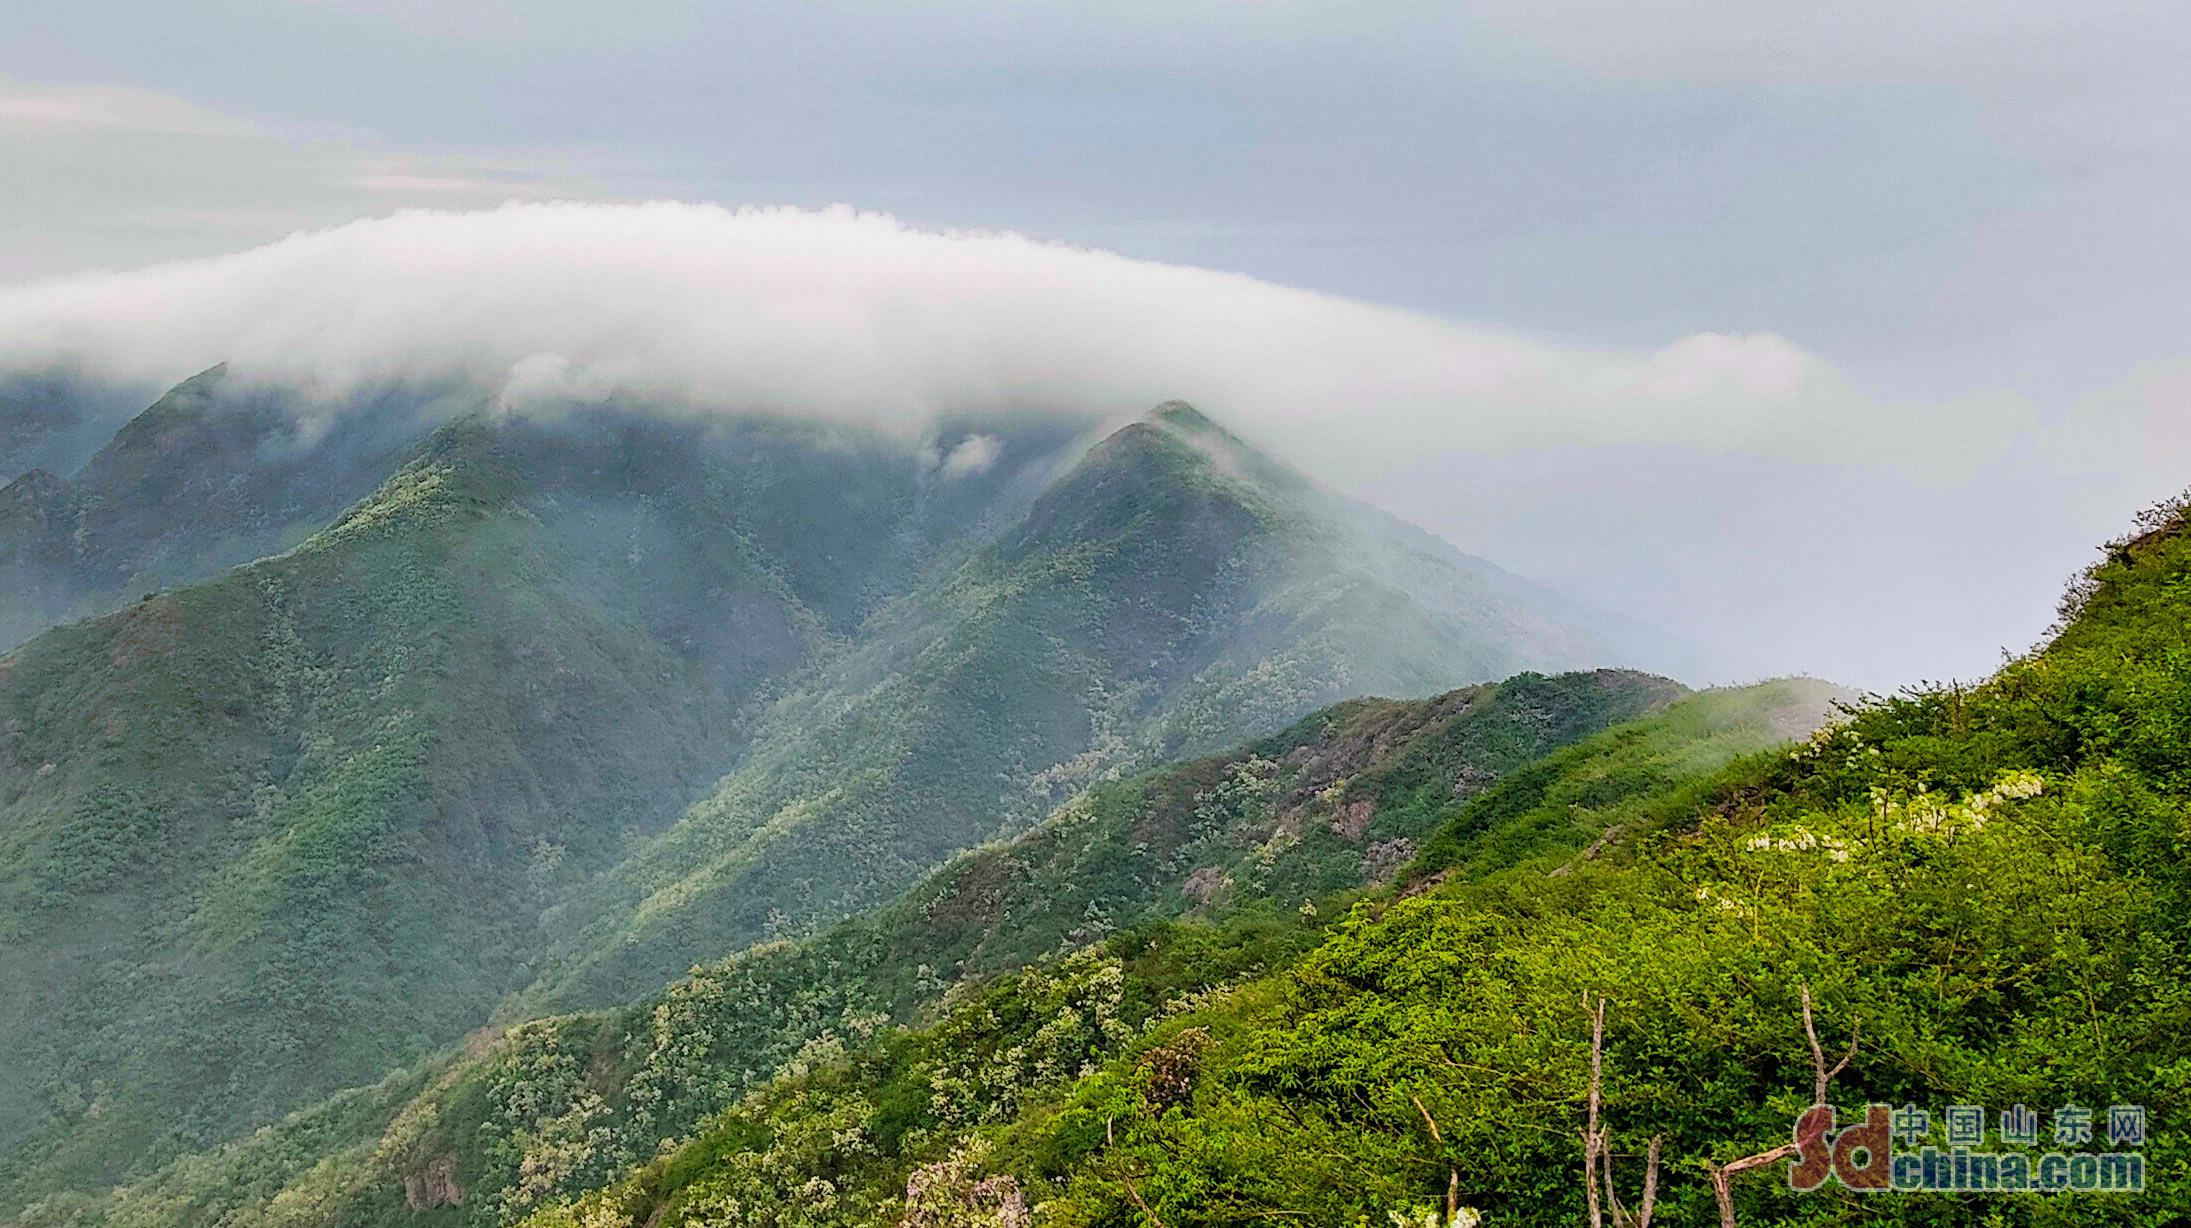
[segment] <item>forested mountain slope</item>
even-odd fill
[[[210,1141],[311,1094],[368,1079],[476,1022],[525,973],[540,909],[567,879],[609,862],[629,830],[656,824],[717,773],[734,748],[731,699],[708,683],[705,669],[563,590],[557,545],[516,502],[520,486],[485,432],[459,428],[336,524],[284,556],[42,636],[0,664],[0,973],[11,986],[0,1021],[15,1057],[0,1091],[0,1136],[55,1177],[96,1184],[138,1156]]]
[[[6,472],[0,503],[0,653],[59,621],[110,610],[128,598],[183,582],[295,545],[371,490],[406,459],[426,432],[425,419],[368,403],[340,416],[328,431],[307,430],[271,393],[236,387],[218,366],[180,384],[125,424],[80,467],[57,471],[26,463],[34,459],[59,460],[58,448],[24,447],[25,472]],[[73,423],[81,394],[64,385],[45,388],[37,420]]]
[[[53,474],[71,474],[110,440],[116,428],[144,406],[140,395],[61,371],[15,371],[0,376],[0,487],[36,469]]]
[[[1980,687],[1935,689],[1872,705],[1796,747],[1699,776],[1692,755],[1642,753],[1655,738],[1618,728],[1490,789],[1454,816],[1400,895],[1363,902],[1280,972],[1243,978],[1222,952],[1268,948],[1245,928],[1185,956],[1215,982],[1181,981],[1162,944],[1120,939],[960,998],[931,1024],[816,1054],[702,1129],[693,1141],[602,1192],[536,1213],[535,1228],[756,1224],[1218,1225],[1256,1222],[1444,1224],[1480,1211],[1489,1223],[1587,1223],[1587,1190],[1637,1209],[1656,1155],[1655,1223],[2176,1224],[2191,1193],[2191,1146],[2182,1130],[2191,1047],[2185,812],[2191,796],[2191,521],[2180,505],[2160,511],[2072,592],[2060,633]],[[1950,1148],[1946,1105],[2036,1109],[2044,1131],[2028,1146],[1986,1132],[1998,1180],[2043,1180],[2042,1150],[2135,1152],[2144,1192],[1795,1192],[1783,1160],[1737,1164],[1785,1144],[1822,1083],[1848,1122],[1869,1102],[1926,1109],[1888,1154]],[[2110,1137],[2108,1106],[2141,1107],[2149,1133]],[[1596,1124],[1612,1167],[1586,1182],[1583,1137]],[[1603,1002],[1602,1076],[1593,1095],[1593,1016]],[[1602,838],[1581,846],[1584,815]]]
[[[1141,1017],[1187,990],[1275,966],[1310,942],[1320,921],[1290,892],[1311,883],[1358,891],[1400,868],[1389,845],[1432,831],[1535,756],[1641,712],[1663,712],[1580,745],[1613,745],[1630,780],[1654,770],[1679,779],[1688,769],[1768,744],[1825,716],[1832,690],[1802,682],[1674,700],[1680,688],[1643,675],[1601,673],[1516,679],[1420,702],[1362,701],[1339,706],[1249,748],[1097,788],[1021,838],[963,856],[897,903],[805,942],[766,945],[697,970],[639,1009],[529,1023],[487,1047],[329,1102],[240,1145],[178,1164],[151,1182],[106,1201],[58,1200],[28,1222],[400,1224],[404,1222],[501,1223],[548,1198],[583,1192],[696,1128],[786,1063],[797,1070],[924,1020],[1058,972],[1018,970],[1085,949],[1075,966],[1124,950],[1147,983],[1121,984]],[[1604,820],[1578,812],[1562,830],[1536,836],[1553,847],[1580,848]],[[1207,887],[1228,866],[1235,880],[1217,892]]]
[[[885,901],[956,850],[1030,825],[1059,800],[1109,774],[1278,729],[1320,703],[1365,689],[1420,695],[1518,665],[1598,663],[1605,641],[1539,608],[1528,586],[1320,489],[1176,404],[1088,449],[1072,423],[957,424],[925,450],[871,433],[771,418],[680,420],[605,405],[552,420],[470,413],[436,429],[371,495],[314,529],[315,507],[407,428],[332,427],[300,454],[292,405],[227,392],[217,371],[177,389],[7,530],[62,570],[123,560],[103,598],[309,533],[296,548],[38,636],[0,660],[0,971],[25,990],[0,1007],[0,1032],[27,1058],[0,1074],[0,1198],[100,1187],[252,1127],[339,1086],[369,1082],[488,1021],[648,995],[695,963]],[[985,464],[953,467],[941,458],[979,431]],[[233,511],[238,537],[207,536]]]
[[[826,447],[765,424],[734,440],[683,441],[650,423],[615,419],[545,428],[472,416],[444,428],[380,490],[294,551],[42,636],[0,662],[0,965],[25,992],[8,996],[4,1032],[24,1059],[0,1083],[0,1138],[33,1184],[99,1184],[178,1147],[203,1145],[331,1088],[364,1081],[481,1023],[499,999],[531,978],[549,941],[540,913],[666,821],[733,763],[744,742],[739,716],[770,685],[857,626],[881,585],[975,525],[1008,476],[926,500],[901,499],[877,476],[897,455]],[[724,470],[772,461],[779,484],[842,476],[796,493]],[[798,536],[807,527],[796,566],[772,555]],[[125,439],[108,450],[161,467]],[[140,418],[125,437],[164,429]]]
[[[683,591],[672,558],[711,575],[710,551],[762,557],[834,631],[849,632],[881,599],[904,589],[935,550],[995,529],[990,513],[1025,508],[1088,425],[1069,421],[939,424],[937,442],[951,446],[978,433],[994,450],[990,466],[948,473],[902,438],[772,415],[668,413],[647,405],[611,402],[567,407],[541,417],[493,414],[499,441],[526,480],[533,510],[570,535],[569,554],[598,550],[595,569],[605,589],[639,591],[663,584],[690,605],[685,622],[703,622],[705,593]],[[181,383],[128,421],[78,466],[63,464],[60,445],[34,445],[32,427],[79,437],[112,414],[95,392],[69,383],[22,381],[0,387],[0,424],[19,419],[26,462],[42,457],[63,465],[0,469],[0,652],[57,622],[111,610],[139,594],[197,580],[297,544],[369,493],[408,460],[439,425],[492,411],[488,394],[469,387],[386,386],[328,402],[301,390],[243,381],[217,366]]]
[[[765,717],[748,762],[670,828],[556,914],[572,954],[529,1001],[535,1008],[615,1002],[649,990],[703,957],[879,904],[955,849],[1021,830],[1075,790],[1122,769],[1216,748],[1280,727],[1317,706],[1362,693],[1412,695],[1527,668],[1565,668],[1619,659],[1612,642],[1544,614],[1525,586],[1380,514],[1331,495],[1175,401],[1107,437],[1043,493],[1023,520],[959,565],[942,569],[874,615],[857,644],[786,694]]]

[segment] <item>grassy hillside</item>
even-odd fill
[[[1593,1003],[1605,1000],[1601,1121],[1617,1196],[1634,1209],[1654,1151],[1661,1222],[1718,1220],[1712,1169],[1781,1145],[1816,1093],[1805,998],[1827,1063],[1847,1052],[1828,1101],[1929,1107],[1927,1125],[1893,1147],[1946,1146],[1946,1105],[2032,1106],[2047,1132],[2028,1150],[1988,1134],[1988,1145],[2028,1156],[2049,1148],[2061,1106],[2098,1109],[2095,1150],[2107,1149],[2107,1105],[2144,1106],[2146,1193],[1793,1193],[1780,1161],[1728,1176],[1726,1214],[1745,1224],[2171,1224],[2191,1194],[2191,1144],[2179,1125],[2191,1108],[2185,812],[2191,786],[2191,520],[2179,506],[2159,513],[2073,592],[2059,635],[1979,688],[1925,691],[1871,706],[1787,752],[1748,757],[1701,780],[1683,770],[1710,766],[1674,714],[1601,736],[1489,790],[1450,819],[1399,896],[1363,902],[1284,970],[1185,997],[1177,1010],[1135,1011],[1138,951],[1118,942],[995,985],[926,1026],[833,1053],[762,1087],[683,1147],[604,1191],[536,1214],[537,1227],[701,1224],[1446,1224],[1448,1205],[1482,1211],[1487,1223],[1586,1223],[1583,1134],[1590,1120]]]
[[[541,1203],[599,1186],[657,1153],[660,1140],[685,1138],[756,1089],[764,1098],[809,1070],[839,1066],[838,1054],[921,1053],[947,1021],[1034,993],[1081,1002],[1094,991],[1117,1018],[1096,1056],[1201,991],[1277,968],[1312,944],[1323,917],[1289,895],[1268,900],[1242,888],[1202,891],[1213,867],[1287,868],[1280,878],[1341,885],[1322,905],[1377,883],[1398,864],[1366,854],[1384,841],[1437,828],[1522,761],[1640,712],[1664,711],[1582,745],[1652,746],[1663,762],[1715,759],[1772,743],[1787,725],[1812,723],[1826,712],[1830,689],[1800,682],[1673,700],[1679,689],[1646,676],[1605,673],[1515,680],[1419,702],[1364,701],[1342,705],[1248,748],[1099,788],[1021,838],[962,856],[899,902],[806,942],[770,944],[702,968],[636,1010],[541,1020],[449,1061],[334,1100],[239,1145],[173,1166],[157,1178],[108,1200],[56,1200],[28,1223],[273,1224],[505,1223]],[[1299,838],[1301,807],[1313,807],[1325,840]],[[1577,848],[1599,829],[1582,821],[1553,839]],[[1365,805],[1376,813],[1369,828],[1354,827]],[[918,1154],[900,1146],[888,1163]]]

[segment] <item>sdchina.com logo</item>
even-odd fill
[[[1792,1190],[1816,1191],[1832,1180],[1853,1191],[2026,1192],[2134,1193],[2145,1189],[2144,1146],[2146,1131],[2145,1109],[2134,1104],[2109,1107],[2104,1130],[2111,1150],[2033,1150],[2040,1142],[2038,1115],[2021,1104],[1999,1114],[1998,1149],[1987,1149],[1987,1113],[1981,1105],[1951,1105],[1942,1114],[1938,1129],[1932,1112],[1910,1105],[1869,1104],[1860,1123],[1839,1127],[1833,1105],[1817,1105],[1798,1117],[1794,1130],[1796,1154],[1787,1171]],[[2060,1148],[2077,1148],[2095,1142],[2095,1113],[2089,1108],[2068,1104],[2054,1113],[2051,1139]]]

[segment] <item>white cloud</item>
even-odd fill
[[[296,236],[239,254],[0,288],[0,370],[74,364],[153,387],[225,360],[236,375],[330,392],[391,379],[470,380],[512,412],[533,413],[623,393],[678,414],[777,412],[879,427],[922,442],[950,415],[1062,414],[1113,420],[1180,396],[1321,476],[1501,561],[1720,648],[1747,673],[1811,669],[1863,686],[1982,671],[2044,627],[2062,576],[2135,507],[2182,482],[2181,365],[2157,366],[2112,392],[2047,415],[2023,397],[1981,392],[1925,403],[1875,395],[1830,362],[1773,333],[1698,333],[1635,350],[1585,346],[1006,233],[934,232],[854,211],[550,203],[471,213],[411,211]],[[994,438],[927,445],[940,477],[976,472],[996,459]]]
[[[1002,442],[995,435],[977,434],[968,437],[955,446],[942,460],[939,467],[941,474],[947,481],[986,472],[995,464],[1002,451]]]
[[[1297,454],[1459,446],[1481,455],[1573,444],[1637,443],[1856,461],[1881,455],[1923,466],[1985,454],[2012,423],[1992,406],[1910,408],[1867,401],[1829,364],[1778,336],[1697,334],[1650,352],[1594,349],[1296,290],[1237,275],[1150,262],[1008,234],[918,231],[881,214],[655,203],[619,206],[550,203],[470,213],[411,211],[293,237],[239,255],[39,282],[0,292],[0,362],[19,367],[72,362],[157,384],[224,360],[240,375],[332,391],[395,377],[475,379],[518,408],[548,399],[624,392],[687,410],[780,411],[921,431],[943,413],[1059,412],[1114,417],[1176,395],[1271,434]],[[1941,431],[1944,418],[1957,439],[1948,457],[1894,445]]]

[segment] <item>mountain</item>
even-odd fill
[[[0,972],[27,991],[0,1007],[0,1032],[31,1059],[0,1085],[0,1140],[42,1171],[96,1186],[140,1156],[205,1144],[333,1087],[364,1081],[469,1028],[532,975],[547,940],[539,912],[675,814],[737,759],[742,708],[858,618],[866,596],[851,575],[913,569],[919,518],[888,502],[877,458],[754,427],[747,438],[670,448],[652,424],[536,427],[470,418],[443,429],[381,488],[292,551],[43,635],[0,662]],[[794,566],[776,563],[768,536],[796,530],[752,511],[783,493],[735,472],[773,459],[783,483],[813,482],[800,507],[813,539]],[[88,471],[108,476],[191,401],[179,393],[132,426]],[[827,545],[831,532],[857,544],[852,570]]]
[[[563,567],[556,545],[514,499],[518,483],[481,437],[459,429],[295,552],[50,633],[0,663],[0,969],[13,986],[0,1021],[28,1076],[0,1088],[0,1137],[87,1183],[111,1179],[123,1157],[222,1138],[312,1093],[368,1078],[476,1022],[526,966],[532,918],[560,878],[609,862],[626,828],[645,828],[706,784],[732,753],[732,706],[701,668],[545,581]]]
[[[926,448],[870,432],[769,417],[677,418],[606,404],[547,419],[467,412],[439,426],[415,395],[390,392],[324,420],[216,369],[163,397],[67,479],[33,474],[12,485],[0,526],[11,574],[58,576],[50,590],[10,589],[9,615],[28,628],[72,602],[118,609],[38,634],[0,661],[0,975],[22,990],[0,1007],[0,1032],[25,1059],[0,1076],[0,1206],[59,1189],[95,1189],[244,1132],[343,1085],[369,1083],[495,1018],[628,1001],[755,939],[810,930],[893,897],[955,851],[1028,826],[1087,783],[1280,728],[1321,703],[1367,690],[1414,696],[1523,667],[1598,664],[1612,652],[1591,632],[1540,611],[1526,585],[1321,489],[1176,403],[1089,445],[1079,423],[954,421]]]
[[[1420,695],[1462,681],[1618,659],[1607,642],[1544,615],[1501,573],[1383,515],[1328,493],[1175,401],[1106,437],[1043,493],[1022,520],[962,562],[938,570],[874,615],[857,643],[791,688],[764,718],[747,762],[662,834],[555,913],[566,960],[525,1003],[532,1010],[616,1002],[644,992],[711,954],[876,905],[954,850],[1023,828],[1076,789],[1130,767],[1212,749],[1276,728],[1316,707],[1358,693]]]
[[[53,473],[73,472],[101,446],[132,411],[128,395],[59,373],[36,373],[16,371],[0,375],[0,486],[37,469]]]
[[[2071,1225],[2176,1223],[2191,1186],[2182,1131],[2191,1048],[2182,970],[2191,935],[2183,817],[2191,800],[2191,501],[2159,509],[2071,589],[2057,633],[1988,681],[1869,701],[1789,746],[1834,693],[1813,683],[1687,696],[1478,784],[1434,747],[1483,735],[1464,715],[1503,706],[1481,694],[1453,727],[1405,705],[1349,704],[1248,749],[1094,792],[1015,841],[963,856],[902,903],[809,942],[770,944],[696,971],[648,1007],[531,1022],[442,1065],[327,1104],[110,1198],[49,1204],[30,1224],[508,1223],[540,1228],[741,1225],[1455,1224],[1588,1222],[1590,1202],[1634,1208],[1651,1188],[1655,1222]],[[1345,828],[1359,799],[1376,822],[1437,789],[1413,763],[1440,763],[1459,790],[1389,882],[1310,901],[1203,889],[1253,863],[1305,798]],[[1925,1145],[2001,1190],[1794,1190],[1775,1151],[1818,1100],[1853,1111],[1867,1102],[1916,1109],[1878,1143],[1900,1174]],[[1981,1150],[1949,1141],[1945,1105],[2037,1109],[2040,1134],[2028,1145],[1989,1127]],[[1327,796],[1314,785],[1331,755],[1347,756],[1349,788]],[[2079,1187],[2032,1188],[2075,1172],[2055,1152],[2097,1153]],[[1302,853],[1345,879],[1361,861]],[[1584,1166],[1588,1130],[1611,1160]]]
[[[2158,510],[2071,591],[2057,635],[1979,687],[1942,687],[1866,704],[1793,747],[1724,762],[1666,712],[1598,735],[1500,780],[1453,814],[1395,886],[1291,944],[1247,923],[1194,934],[1121,935],[947,999],[926,1019],[810,1050],[667,1151],[593,1192],[551,1201],[520,1222],[531,1228],[665,1228],[727,1221],[751,1225],[1427,1224],[1580,1223],[1652,1200],[1654,1223],[2082,1225],[2178,1223],[2191,1192],[2191,1158],[2178,1123],[2191,1108],[2184,960],[2191,936],[2184,822],[2191,782],[2191,499]],[[1787,1147],[1799,1116],[1822,1101],[1861,1127],[1866,1104],[1898,1107],[1874,1141],[1895,1189],[1792,1188]],[[1950,1105],[1982,1108],[1983,1143],[1952,1139]],[[2036,1113],[2028,1143],[1994,1127],[2019,1106]],[[1972,1189],[1910,1190],[1927,1173]]]
[[[172,584],[206,578],[224,569],[293,546],[371,490],[415,448],[424,433],[423,420],[370,402],[330,416],[327,430],[307,428],[272,391],[239,387],[217,366],[175,387],[64,476],[34,465],[0,490],[0,581],[8,595],[0,604],[0,652],[61,621],[113,609],[125,600]],[[64,437],[100,419],[71,385],[40,384],[41,399],[16,403],[20,422],[42,424],[50,436]],[[68,455],[55,437],[49,447],[26,447],[22,459],[61,463]]]
[[[112,610],[144,593],[202,579],[294,546],[371,493],[448,421],[490,417],[529,483],[535,513],[576,535],[632,534],[628,541],[597,540],[604,586],[678,588],[669,558],[697,556],[736,537],[736,551],[782,571],[832,633],[849,633],[878,598],[904,588],[928,554],[987,524],[995,497],[1022,509],[1038,485],[1084,426],[1061,421],[979,426],[1006,459],[979,472],[942,474],[903,442],[875,434],[759,415],[675,416],[615,403],[574,407],[543,420],[491,415],[488,397],[474,389],[391,385],[329,401],[288,388],[242,381],[220,365],[179,384],[125,424],[78,467],[31,468],[0,491],[0,652],[59,622]],[[27,420],[102,419],[104,404],[71,384],[39,384],[44,400],[19,402]],[[702,593],[684,593],[686,632],[713,620]],[[938,430],[945,442],[973,436],[975,425],[944,423]],[[646,564],[637,575],[625,563],[635,554]]]
[[[1098,787],[1019,838],[961,856],[897,902],[805,941],[764,945],[705,966],[631,1009],[537,1021],[371,1088],[345,1094],[221,1151],[184,1161],[107,1201],[57,1199],[27,1223],[404,1224],[423,1218],[492,1223],[599,1185],[769,1083],[776,1067],[806,1068],[901,1021],[918,1033],[972,1004],[989,1004],[1096,951],[1132,970],[1125,986],[1145,996],[1126,1013],[1141,1018],[1199,988],[1276,968],[1314,944],[1319,924],[1293,891],[1322,883],[1321,901],[1381,883],[1407,863],[1391,845],[1431,834],[1545,751],[1569,745],[1600,763],[1604,729],[1615,724],[1623,763],[1685,768],[1769,745],[1827,713],[1831,689],[1800,682],[1682,697],[1680,687],[1646,675],[1604,673],[1520,678],[1414,702],[1357,700],[1320,713],[1252,746]],[[1581,817],[1543,847],[1577,849],[1602,827]]]

